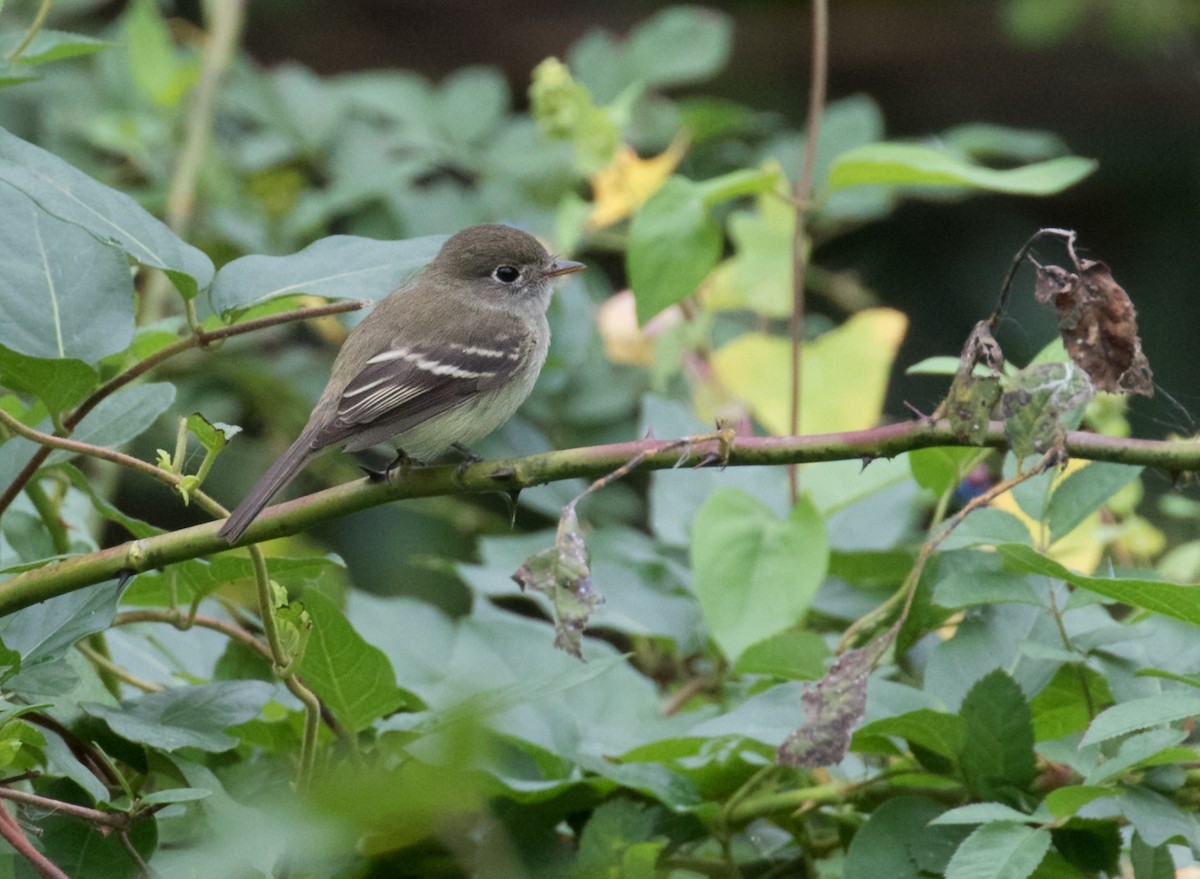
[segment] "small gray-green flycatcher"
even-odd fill
[[[553,278],[584,269],[581,263],[552,257],[533,236],[504,225],[481,225],[462,230],[447,241],[431,264],[415,279],[390,294],[350,332],[333,365],[331,377],[300,436],[265,473],[228,518],[218,534],[234,544],[270,500],[323,448],[339,445],[352,452],[390,441],[408,457],[427,462],[455,444],[470,444],[487,435],[510,418],[529,395],[547,355],[550,334],[546,316]]]

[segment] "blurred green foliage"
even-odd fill
[[[912,567],[927,524],[1018,463],[972,449],[926,449],[897,460],[808,466],[795,505],[778,468],[709,469],[631,477],[590,495],[556,534],[555,521],[585,484],[557,483],[523,493],[513,529],[501,502],[445,497],[366,511],[269,547],[279,637],[326,709],[312,790],[291,789],[305,734],[300,704],[272,677],[252,615],[255,566],[239,552],[194,559],[60,596],[0,619],[0,761],[36,794],[131,818],[128,841],[71,817],[24,810],[46,855],[75,877],[158,875],[337,877],[942,876],[965,879],[1164,874],[1174,843],[1200,853],[1188,719],[1196,713],[1195,589],[1197,541],[1170,546],[1138,512],[1140,471],[1099,463],[1039,476],[965,520],[924,569],[906,625],[873,645],[883,661],[834,679],[846,695],[819,705],[851,747],[837,765],[806,769],[775,765],[846,627],[888,605]],[[0,70],[0,266],[0,409],[20,423],[153,460],[220,497],[235,498],[298,431],[322,386],[345,326],[328,317],[305,329],[271,329],[171,358],[82,413],[90,394],[198,328],[216,329],[322,298],[378,298],[419,270],[449,232],[499,220],[524,226],[592,266],[554,299],[552,357],[523,412],[477,451],[502,457],[624,439],[707,434],[714,420],[783,434],[795,393],[788,376],[795,169],[804,134],[756,108],[675,90],[706,83],[730,58],[732,19],[694,6],[663,9],[624,36],[595,30],[531,72],[530,112],[495,68],[466,67],[436,83],[406,70],[322,76],[293,63],[265,70],[238,52],[221,84],[187,209],[170,206],[194,116],[207,39],[146,0],[135,0],[97,37],[42,30]],[[805,250],[889,218],[902,202],[1059,193],[1096,169],[1051,134],[972,123],[916,143],[887,141],[882,108],[863,94],[830,103],[817,142]],[[0,575],[172,529],[200,515],[157,485],[55,450],[0,520]],[[877,425],[906,319],[848,276],[813,264],[801,396],[805,433]],[[1056,346],[1015,387],[1067,386],[1013,437],[1028,452],[1059,429],[1061,410],[1081,409],[1080,376]],[[30,440],[0,432],[0,487],[11,486],[37,449]],[[1080,0],[1047,24],[1045,8],[1011,2],[1013,24],[1045,37],[1088,4]],[[1108,397],[1073,415],[1116,435],[1128,430],[1122,403]],[[351,478],[353,464],[328,455],[303,480],[305,488]],[[555,591],[560,570],[604,594],[599,603]],[[556,651],[553,618],[566,608],[578,630]],[[0,46],[19,46],[25,33],[0,11]],[[1194,524],[1196,505],[1173,495],[1165,513]],[[524,565],[544,592],[523,592],[511,576]]]

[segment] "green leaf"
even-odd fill
[[[235,425],[229,425],[218,422],[209,422],[202,414],[194,413],[187,418],[187,429],[197,437],[203,447],[210,453],[220,452],[227,444],[230,438],[241,432],[241,428]]]
[[[127,834],[105,832],[89,823],[65,814],[50,814],[38,819],[40,846],[51,861],[65,874],[72,877],[95,877],[99,879],[138,879],[145,874],[130,855],[127,845],[132,846],[142,860],[150,860],[158,844],[158,822],[154,820],[135,821]],[[70,801],[77,794],[70,783],[60,780],[37,792],[45,796]],[[36,871],[22,872],[18,869],[16,876],[39,875]]]
[[[1074,185],[1098,168],[1097,161],[1075,157],[1062,157],[1011,169],[994,169],[978,165],[956,153],[932,147],[905,143],[876,143],[855,148],[842,154],[834,164],[830,173],[830,189],[836,190],[869,184],[942,187],[960,187],[1018,195],[1044,196],[1056,194]]]
[[[1116,820],[1106,820],[1073,818],[1063,826],[1050,828],[1055,855],[1061,855],[1065,862],[1064,867],[1077,869],[1085,876],[1098,874],[1111,876],[1118,873],[1118,861],[1122,847],[1122,838],[1120,826]],[[1049,857],[1043,865],[1051,861]]]
[[[431,735],[455,724],[479,720],[489,715],[499,714],[519,706],[540,700],[584,684],[615,668],[623,666],[626,661],[622,655],[613,655],[581,664],[577,663],[564,672],[522,681],[476,693],[446,708],[417,714],[397,715],[389,719],[389,726],[410,731],[421,736]]]
[[[1176,747],[1188,737],[1183,729],[1161,728],[1134,734],[1122,741],[1116,755],[1106,759],[1088,773],[1084,780],[1087,785],[1101,784],[1116,778],[1132,768],[1156,766],[1174,762],[1192,762],[1197,758],[1194,751],[1184,747]]]
[[[706,287],[704,301],[706,309],[749,310],[772,317],[784,317],[790,314],[793,306],[792,252],[796,213],[790,203],[769,192],[757,198],[753,209],[733,211],[726,222],[735,250],[734,256],[720,264],[713,273]]]
[[[86,363],[75,359],[45,359],[31,357],[0,347],[0,384],[22,393],[31,394],[41,399],[50,413],[59,413],[81,401],[89,392],[99,384],[100,374]]]
[[[1112,703],[1111,691],[1104,677],[1081,663],[1060,665],[1049,682],[1030,702],[1036,741],[1040,742],[1055,739],[1084,730],[1091,721],[1094,712]]]
[[[215,753],[229,750],[238,744],[238,739],[225,733],[226,729],[256,717],[275,692],[276,685],[260,681],[219,681],[212,684],[187,686],[148,694],[122,702],[119,708],[87,702],[81,706],[89,714],[102,720],[118,735],[131,741],[168,751],[189,747]]]
[[[202,788],[183,787],[157,791],[138,798],[140,806],[146,806],[171,803],[190,802],[205,799],[212,796],[213,791]]]
[[[442,82],[437,98],[435,110],[441,129],[452,142],[467,144],[478,142],[496,129],[509,111],[510,98],[507,80],[497,68],[477,66],[457,69]]]
[[[75,358],[92,363],[127,348],[134,335],[133,284],[124,253],[99,241],[78,226],[52,217],[15,189],[0,185],[0,261],[6,268],[0,275],[0,344],[18,353],[41,358]],[[0,129],[0,145],[6,135]]]
[[[1148,845],[1136,831],[1133,835],[1130,850],[1130,858],[1134,879],[1176,879],[1177,875],[1173,856],[1165,843],[1154,847]]]
[[[831,653],[823,638],[814,632],[802,631],[784,631],[749,646],[737,660],[734,671],[738,674],[757,674],[789,679],[812,680],[820,678],[825,673],[825,661]]]
[[[966,733],[966,725],[960,716],[923,708],[890,717],[882,718],[864,725],[856,731],[855,738],[873,736],[893,736],[903,738],[908,742],[952,760],[957,759],[963,747]]]
[[[964,841],[951,859],[945,875],[947,879],[1026,879],[1039,865],[1049,849],[1052,839],[1048,830],[1007,822],[998,822],[982,825]]]
[[[936,833],[936,829],[928,827],[929,823],[944,811],[945,807],[932,800],[917,796],[901,795],[883,803],[871,813],[867,821],[853,837],[848,848],[843,873],[843,879],[919,879],[918,864],[914,855],[916,850],[926,847],[925,839]]]
[[[1008,161],[1035,161],[1054,158],[1068,152],[1067,148],[1062,139],[1054,133],[1040,130],[1019,129],[984,123],[970,123],[954,127],[944,132],[941,141],[975,158],[990,158]]]
[[[1050,530],[1050,542],[1052,543],[1067,534],[1124,487],[1138,478],[1142,471],[1143,467],[1105,462],[1089,462],[1086,466],[1074,471],[1055,487],[1046,511],[1046,520]]]
[[[1001,803],[988,802],[970,804],[949,810],[932,820],[931,824],[986,824],[1000,821],[1022,823],[1040,823],[1037,819]]]
[[[576,868],[578,877],[626,875],[623,871],[617,872],[631,847],[648,841],[654,836],[659,819],[659,810],[625,799],[617,799],[601,805],[594,810],[580,838]]]
[[[104,399],[82,419],[71,437],[77,441],[107,448],[118,448],[138,436],[151,427],[157,418],[171,406],[175,397],[175,386],[169,381],[125,386]],[[47,459],[48,465],[71,459],[75,453],[63,450],[54,450]]]
[[[715,266],[721,254],[723,237],[720,227],[708,214],[701,185],[677,175],[667,180],[638,210],[631,221],[626,256],[628,276],[635,296],[638,320],[643,323],[666,308],[690,296]]]
[[[1144,579],[1091,577],[1075,573],[1030,547],[1013,544],[997,545],[997,551],[1011,570],[1042,575],[1067,582],[1115,601],[1139,607],[1195,625],[1200,625],[1200,590],[1196,586]]]
[[[1132,785],[1125,788],[1124,793],[1117,801],[1121,813],[1149,845],[1158,846],[1169,841],[1182,841],[1194,850],[1200,850],[1200,824],[1193,808],[1181,806],[1162,794],[1143,785]]]
[[[1200,693],[1190,690],[1175,690],[1118,704],[1100,713],[1090,725],[1081,742],[1082,747],[1133,732],[1166,723],[1171,723],[1200,715]]]
[[[221,268],[213,282],[211,297],[213,309],[221,313],[245,309],[269,300],[302,292],[331,299],[348,298],[379,300],[413,277],[434,258],[447,238],[439,235],[396,241],[382,241],[351,236],[339,235],[320,239],[297,253],[287,256],[251,255],[234,260]]]
[[[1010,799],[1013,794],[1026,790],[1036,775],[1033,731],[1029,707],[1017,683],[1003,671],[998,669],[981,678],[973,685],[962,702],[960,713],[965,722],[965,742],[960,761],[964,778],[968,786],[979,798],[987,800]]]
[[[88,36],[49,29],[41,29],[34,36],[17,60],[20,65],[36,65],[94,53],[112,47],[113,43]],[[0,53],[7,58],[24,37],[24,33],[8,34],[5,39],[0,39]]]
[[[904,375],[925,375],[954,376],[960,365],[959,359],[948,355],[931,356],[905,368]]]
[[[301,675],[337,718],[355,732],[365,729],[378,719],[417,701],[399,688],[390,662],[380,650],[364,640],[329,599],[315,591],[307,591],[302,599],[313,620],[313,628],[300,668]]]
[[[191,559],[171,566],[165,570],[138,573],[123,594],[123,604],[164,606],[178,603],[190,603],[224,587],[234,593],[254,588],[255,573],[253,563],[248,557],[225,554],[211,560]],[[337,558],[317,557],[275,557],[267,559],[270,578],[292,591],[301,591],[311,586],[337,586],[344,583],[345,567]]]
[[[730,489],[715,491],[698,511],[693,526],[692,561],[695,591],[712,635],[725,654],[734,661],[752,644],[796,624],[804,616],[827,570],[829,552],[823,519],[810,499],[802,497],[787,518],[781,519],[767,506],[745,491]]]
[[[702,81],[718,73],[727,63],[732,43],[732,21],[729,16],[712,9],[690,6],[673,6],[662,10],[638,26],[627,40],[623,60],[628,79],[652,87],[669,87]]]
[[[1028,544],[1031,540],[1030,530],[1023,521],[1007,511],[988,507],[983,507],[974,511],[942,541],[941,546],[945,551],[982,546],[993,546],[1003,544]]]
[[[1058,788],[1048,793],[1044,801],[1046,808],[1057,818],[1072,816],[1088,803],[1100,798],[1120,795],[1119,789],[1092,785],[1072,785]]]
[[[144,266],[162,269],[185,298],[192,298],[212,281],[214,270],[211,260],[201,251],[182,241],[164,224],[150,214],[127,195],[103,185],[52,154],[0,129],[0,180],[20,190],[49,214],[81,227],[101,242],[123,250],[131,259]]]
[[[0,87],[14,86],[40,79],[40,74],[26,66],[11,63],[0,57]]]
[[[0,638],[8,649],[17,651],[21,655],[22,667],[27,670],[36,665],[63,657],[80,638],[107,629],[115,616],[118,596],[115,583],[111,581],[49,599],[0,618]]]
[[[154,0],[135,0],[128,10],[125,21],[125,35],[130,73],[135,88],[145,97],[162,107],[176,107],[199,75],[198,65],[177,59],[169,30]]]
[[[1008,603],[1020,603],[1043,607],[1045,603],[1029,578],[1014,575],[995,554],[973,550],[956,550],[944,553],[940,559],[934,584],[933,601],[942,607],[954,609],[975,606]]]
[[[935,447],[926,449],[918,449],[907,453],[906,457],[912,473],[918,484],[939,496],[954,487],[966,477],[970,468],[980,459],[979,449],[952,447]]]

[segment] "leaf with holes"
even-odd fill
[[[1062,448],[1067,430],[1077,427],[1084,408],[1095,392],[1086,373],[1071,363],[1038,363],[1027,367],[1015,376],[1000,401],[1000,411],[1005,423],[1006,436],[1015,457],[1019,462],[1032,455],[1042,455],[1056,448]]]

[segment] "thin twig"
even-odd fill
[[[1003,314],[1015,275],[1022,263],[1026,260],[1033,245],[1042,237],[1060,237],[1065,239],[1067,250],[1074,264],[1078,266],[1079,261],[1074,248],[1077,233],[1072,230],[1053,228],[1043,228],[1033,233],[1016,253],[1003,280],[997,304],[987,321],[989,328],[993,329]]]
[[[233,623],[203,614],[196,614],[190,618],[180,612],[147,608],[120,612],[114,619],[113,626],[124,626],[144,622],[168,623],[184,631],[192,625],[218,632],[257,651],[269,662],[272,658],[270,648],[246,629]]]
[[[133,844],[128,831],[123,830],[119,832],[119,838],[129,854],[138,866],[140,871],[144,877],[153,877],[157,875],[155,872],[146,862]]]
[[[88,646],[84,642],[80,642],[75,646],[87,660],[113,677],[147,693],[158,692],[166,689],[161,685],[141,679]]]
[[[670,697],[663,706],[663,715],[669,717],[675,715],[695,696],[714,684],[714,676],[707,674],[690,678],[681,685]]]
[[[41,29],[51,6],[52,0],[42,0],[33,20],[23,39],[7,56],[7,62],[12,63],[16,62],[32,42]]]
[[[60,449],[122,465],[146,474],[160,481],[165,481],[173,485],[180,481],[180,477],[163,470],[147,462],[111,449],[47,434],[27,426],[4,410],[0,408],[0,422],[17,435],[37,443],[47,449]]]
[[[791,383],[792,393],[789,422],[789,433],[794,436],[800,433],[801,379],[801,359],[804,333],[806,270],[808,261],[806,224],[818,139],[825,100],[828,68],[828,0],[812,0],[812,52],[806,137],[801,169],[795,186],[796,218],[792,252],[793,260],[793,304],[789,325],[791,344]],[[789,494],[792,505],[797,502],[799,490],[798,466],[788,467]]]
[[[70,538],[58,508],[50,499],[38,480],[31,480],[25,487],[25,491],[50,535],[55,553],[66,556],[71,550]]]
[[[28,806],[39,808],[47,811],[69,815],[94,824],[119,830],[128,828],[131,824],[132,818],[127,812],[105,812],[87,807],[5,787],[0,787],[0,799],[7,799]]]

